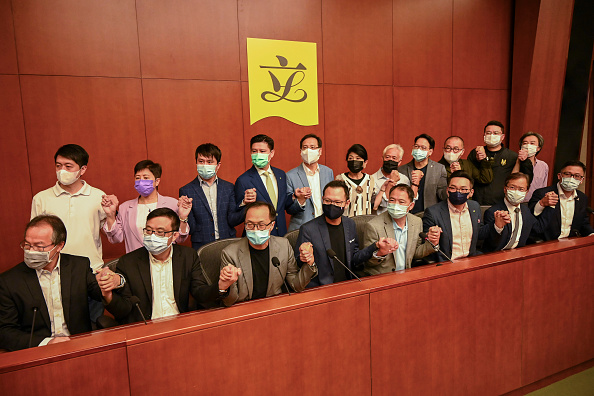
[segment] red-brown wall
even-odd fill
[[[409,161],[414,135],[428,132],[438,143],[433,159],[439,159],[444,138],[454,133],[465,137],[468,149],[482,142],[482,129],[487,120],[498,119],[507,123],[509,112],[510,64],[513,18],[512,0],[373,0],[310,0],[290,1],[268,0],[131,0],[92,2],[73,0],[0,0],[0,109],[2,172],[5,188],[0,197],[5,231],[0,243],[4,257],[0,272],[14,266],[23,256],[18,246],[29,214],[32,195],[56,183],[52,157],[59,145],[78,142],[91,154],[86,181],[123,201],[133,198],[132,165],[147,157],[164,165],[161,193],[177,197],[178,188],[196,177],[193,153],[198,144],[211,141],[223,149],[221,177],[233,182],[250,164],[246,143],[255,133],[267,133],[277,141],[274,165],[288,171],[299,164],[298,142],[301,136],[312,131],[325,139],[322,161],[338,173],[345,170],[344,152],[352,143],[364,143],[370,155],[368,172],[379,169],[382,148],[393,141],[405,147],[405,161]],[[249,125],[246,43],[247,37],[317,42],[320,125],[304,128],[275,117]],[[115,257],[123,252],[123,245],[104,244],[104,257]]]

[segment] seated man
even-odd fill
[[[276,213],[271,203],[257,201],[247,206],[245,219],[246,237],[227,246],[222,252],[220,292],[225,294],[223,298],[223,303],[228,306],[238,302],[271,296],[280,294],[285,279],[292,289],[296,291],[302,291],[317,271],[311,248],[307,245],[302,246],[301,258],[308,263],[299,269],[296,263],[292,248],[288,240],[281,237],[271,236],[271,232],[274,228]]]
[[[365,227],[364,245],[371,245],[382,237],[396,240],[396,251],[383,257],[375,255],[365,264],[365,272],[370,275],[402,270],[411,267],[412,260],[421,258],[435,252],[430,243],[423,240],[419,235],[423,228],[422,219],[409,213],[414,205],[413,190],[405,184],[399,184],[389,189],[389,199],[386,212],[369,221]],[[439,227],[433,227],[429,230],[428,238],[434,245],[438,245],[440,233]]]
[[[541,216],[539,220],[534,217],[527,204],[522,204],[523,201],[529,188],[529,176],[518,172],[510,174],[506,179],[504,188],[505,198],[500,202],[494,205],[485,212],[484,217],[484,225],[489,231],[489,235],[485,240],[482,248],[483,252],[488,252],[511,249],[525,246],[530,235],[541,234],[545,228],[544,220],[545,216]]]
[[[197,252],[189,247],[173,244],[179,235],[180,220],[176,212],[168,208],[159,208],[149,213],[143,233],[143,246],[121,257],[117,264],[117,272],[123,274],[126,280],[124,287],[114,292],[105,289],[101,283],[103,297],[107,303],[107,308],[117,320],[123,323],[130,323],[144,320],[133,303],[134,297],[138,298],[141,311],[146,319],[155,319],[189,311],[189,299],[190,293],[199,304],[216,301],[219,295],[218,284],[208,285],[203,274]]]
[[[439,248],[449,257],[445,257],[442,253],[436,253],[438,261],[461,258],[475,255],[479,253],[476,247],[479,239],[484,239],[488,231],[481,222],[481,211],[478,203],[469,199],[473,194],[473,179],[466,173],[460,170],[452,173],[448,182],[447,194],[448,199],[426,209],[423,218],[423,226],[424,232],[428,232],[431,227],[438,226],[441,231],[439,242]]]
[[[586,168],[582,162],[573,160],[565,163],[558,175],[559,182],[555,185],[535,190],[529,202],[529,206],[536,217],[545,216],[548,224],[541,235],[546,241],[574,236],[588,236],[594,233],[594,230],[590,223],[587,210],[588,204],[588,197],[582,192],[577,190],[578,186],[583,182]]]
[[[101,292],[96,279],[91,270],[89,258],[61,253],[66,241],[67,234],[65,225],[59,217],[52,215],[40,215],[33,218],[26,226],[24,241],[20,244],[24,251],[24,261],[0,275],[0,347],[11,351],[60,342],[68,341],[70,335],[92,331],[88,302],[88,296],[97,301],[101,302]],[[110,282],[105,282],[106,290],[120,284],[120,277],[111,277]],[[30,341],[32,326],[33,333]]]
[[[335,180],[325,186],[323,192],[323,215],[312,220],[301,226],[296,246],[300,246],[306,242],[312,243],[319,275],[312,279],[307,287],[313,287],[353,279],[351,273],[344,268],[336,259],[329,257],[327,250],[332,249],[338,259],[352,271],[362,268],[364,262],[370,259],[375,251],[377,256],[385,256],[396,249],[396,244],[393,239],[381,238],[364,249],[359,250],[355,221],[349,217],[343,216],[344,210],[349,204],[349,191],[345,182],[341,180]]]

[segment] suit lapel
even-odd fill
[[[280,170],[275,168],[271,167],[271,169],[276,179],[278,193],[277,194],[277,212],[280,205],[281,199],[284,195],[286,195],[287,186],[286,181],[284,177],[281,173]]]
[[[28,288],[32,296],[32,303],[33,307],[37,307],[40,314],[45,322],[48,329],[51,329],[51,323],[48,310],[39,281],[36,271],[25,266],[23,273],[24,278]]]
[[[249,171],[249,176],[252,180],[251,185],[255,187],[257,192],[257,197],[262,197],[263,197],[265,201],[272,203],[272,202],[265,186],[255,166],[252,166]],[[257,198],[257,200],[261,200],[259,199]]]
[[[252,270],[251,259],[248,242],[247,238],[244,238],[242,243],[239,248],[239,255],[238,255],[240,267],[242,268],[243,275],[246,282],[247,288],[248,299],[251,299],[253,294],[253,275]]]
[[[150,264],[150,259],[148,251],[145,248],[142,255],[142,259],[138,260],[137,261],[138,270],[140,274],[142,280],[147,294],[148,295],[151,306],[152,307],[153,296],[152,289],[151,275]]]
[[[142,245],[143,241],[142,236],[138,234],[137,224],[136,226],[137,220],[138,205],[139,197],[135,201],[131,202],[128,208],[129,212],[129,217],[128,215],[129,222],[128,226],[129,226],[135,239]]]
[[[417,247],[417,241],[419,237],[419,233],[423,231],[413,226],[411,219],[413,215],[408,212],[406,216],[407,218],[407,237],[406,256],[405,254],[406,260],[406,264],[411,262]],[[406,268],[409,265],[405,265]]]
[[[445,231],[441,234],[445,234],[449,245],[448,247],[450,251],[450,255],[453,248],[453,241],[451,221],[448,204],[447,206],[447,201],[442,201],[446,203],[443,207],[443,210],[438,211],[442,217],[442,221],[440,222],[444,225]],[[446,250],[443,247],[442,250]]]
[[[384,214],[382,214],[384,222],[384,229],[385,235],[389,238],[395,239],[396,237],[395,235],[393,221],[391,217],[388,212],[384,212]],[[396,262],[396,252],[391,252],[393,253],[389,253],[393,256],[394,259],[395,264]],[[410,241],[411,237],[407,239]],[[408,219],[407,222],[408,224]]]
[[[311,187],[307,178],[307,176],[304,169],[303,168],[303,164],[301,164],[297,169],[297,174],[301,182],[304,187]],[[321,169],[319,164],[318,163],[319,172],[320,184],[322,184],[321,175]],[[313,204],[312,198],[309,198],[308,201]],[[323,186],[321,186],[321,189],[323,189]]]
[[[200,184],[200,182],[199,177],[197,177],[192,184],[192,188],[194,189],[196,195],[211,216],[212,218],[212,213],[209,205],[203,190]],[[219,200],[221,198],[219,194],[217,194],[217,204]]]
[[[586,200],[582,200],[581,201],[579,191],[576,196],[575,199],[574,211],[570,231],[578,227],[575,226],[581,226],[581,219],[579,219],[578,215],[581,211],[583,203],[582,202],[586,203]],[[579,228],[577,231],[580,232]]]
[[[180,304],[180,295],[181,283],[183,272],[183,268],[180,250],[175,248],[175,244],[171,245],[173,249],[172,260],[173,288],[174,288],[174,297],[178,308],[184,306]]]
[[[72,277],[72,266],[69,261],[67,256],[62,256],[60,260],[60,271],[61,293],[62,304],[64,316],[67,326],[70,322],[69,320],[70,306],[71,285]]]
[[[279,254],[280,251],[275,238],[272,235],[269,240],[269,273],[267,289],[267,295],[274,295],[275,289],[275,284],[274,279],[278,277],[282,286],[283,280],[278,271],[283,269],[281,269],[283,260],[281,258]],[[272,257],[277,257],[281,263],[278,270],[274,266],[272,263]]]
[[[326,251],[332,248],[329,235],[328,228],[326,224],[325,218],[324,216],[320,216],[315,220],[318,221],[318,225],[317,229],[318,229],[320,234],[320,238],[324,247],[322,254],[325,254],[333,271],[334,269],[334,264],[333,260],[328,257]],[[345,240],[347,233],[345,229]]]

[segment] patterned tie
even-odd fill
[[[515,216],[514,227],[511,238],[507,244],[503,249],[503,250],[507,250],[511,249],[515,242],[519,231],[520,209],[519,207],[516,207],[514,211],[515,212]]]
[[[267,170],[264,174],[266,178],[266,188],[275,210],[277,209],[277,199],[273,183],[271,179],[271,177],[268,171]]]

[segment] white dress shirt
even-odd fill
[[[387,211],[387,206],[388,202],[387,195],[390,191],[382,192],[381,189],[383,185],[389,178],[384,175],[381,168],[374,174],[375,179],[374,197],[378,194],[382,194],[382,199],[377,209],[377,215],[381,214]],[[399,172],[400,178],[397,184],[405,184],[410,186],[410,182],[409,178],[405,175]]]
[[[311,200],[313,204],[314,208],[314,216],[317,217],[323,214],[322,205],[322,196],[320,182],[320,169],[319,164],[316,168],[316,170],[312,172],[303,162],[302,164],[303,168],[306,174],[309,186],[311,190]]]
[[[559,237],[559,239],[568,237],[571,231],[571,225],[572,225],[575,208],[575,201],[577,197],[577,191],[573,191],[573,193],[570,197],[566,197],[564,192],[561,187],[559,183],[557,185],[561,216],[561,231]],[[535,204],[534,213],[535,216],[539,216],[543,212],[544,208],[538,201],[536,205]],[[553,205],[552,208],[556,208]]]
[[[465,203],[462,211],[460,211],[453,206],[448,199],[448,205],[452,230],[452,251],[451,258],[454,259],[466,257],[469,255],[473,231],[471,218],[467,203]]]
[[[218,178],[217,176],[211,185],[210,185],[200,177],[200,184],[204,193],[213,217],[214,228],[215,240],[219,240],[219,234],[217,213],[217,209]]]
[[[179,310],[175,301],[173,283],[172,258],[173,249],[171,246],[169,255],[165,261],[160,261],[154,257],[150,252],[149,254],[150,266],[153,295],[152,319],[155,319],[172,315],[179,314]]]
[[[143,229],[146,227],[147,217],[149,213],[157,208],[157,202],[153,203],[147,204],[138,204],[137,209],[137,213],[136,226],[138,230],[138,235],[143,236]],[[112,230],[116,223],[113,223]]]
[[[40,269],[36,270],[37,275],[48,311],[51,325],[51,337],[46,338],[38,345],[41,346],[47,345],[54,337],[61,337],[70,336],[64,316],[61,292],[60,265],[60,257],[58,257],[57,265],[51,272],[44,269]]]

